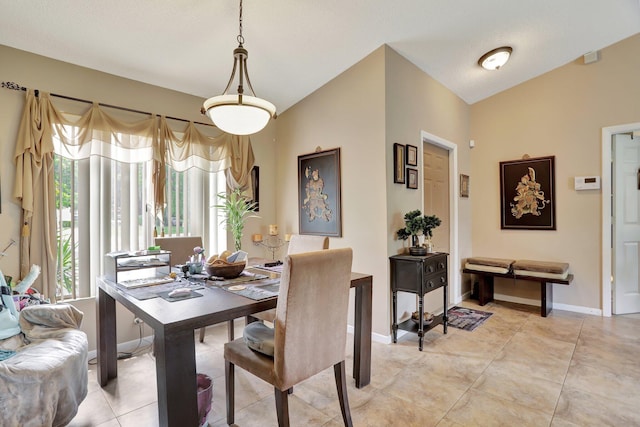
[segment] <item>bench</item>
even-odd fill
[[[567,273],[569,264],[526,261],[520,261],[489,258],[470,258],[469,261],[475,261],[481,264],[467,262],[462,272],[475,275],[479,277],[478,290],[479,305],[483,306],[494,299],[494,277],[538,282],[541,290],[541,316],[546,317],[551,312],[553,303],[553,289],[552,284],[558,284],[569,285],[573,279],[573,275]],[[545,266],[552,271],[561,271],[565,273],[551,273],[537,270],[546,270]],[[522,268],[533,268],[531,272]]]

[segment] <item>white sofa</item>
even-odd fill
[[[0,363],[0,424],[7,427],[12,426],[63,426],[69,423],[76,414],[79,406],[87,394],[88,372],[88,344],[86,334],[79,330],[83,314],[73,306],[65,304],[28,306],[20,312],[20,325],[22,334],[6,339],[3,348],[11,348],[11,342],[15,343],[12,348],[18,353]]]

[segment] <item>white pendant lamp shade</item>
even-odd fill
[[[260,131],[268,124],[269,120],[275,116],[276,112],[275,106],[271,103],[263,99],[246,95],[232,95],[224,94],[210,98],[205,101],[203,106],[207,115],[218,128],[225,132],[238,135],[249,135]]]
[[[504,46],[493,50],[485,54],[478,60],[478,64],[483,68],[487,70],[497,70],[501,68],[509,59],[512,52],[512,48],[508,46]]]
[[[238,135],[249,135],[260,131],[267,125],[270,119],[276,117],[276,108],[272,103],[257,97],[250,81],[247,68],[248,51],[243,47],[244,41],[242,34],[242,0],[240,0],[239,17],[239,35],[237,36],[238,46],[233,52],[234,60],[231,76],[227,85],[222,95],[211,97],[204,102],[202,109],[218,128],[227,133]],[[236,94],[228,94],[234,83],[237,72],[238,82]],[[245,92],[245,83],[248,90]]]

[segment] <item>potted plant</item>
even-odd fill
[[[430,245],[430,240],[433,234],[433,229],[441,224],[441,220],[436,215],[423,216],[420,210],[414,210],[404,214],[405,227],[400,229],[396,233],[398,238],[402,240],[407,240],[410,236],[412,240],[409,250],[410,255],[425,255],[427,252],[432,252],[432,245]],[[426,243],[430,250],[428,251],[427,248],[420,246],[418,242],[418,235],[423,234],[425,237]]]
[[[236,189],[228,193],[219,193],[218,198],[222,200],[222,204],[214,206],[224,212],[224,217],[221,222],[227,230],[231,231],[233,237],[235,250],[237,251],[241,249],[241,241],[245,223],[248,218],[260,218],[254,214],[257,204],[247,199],[242,193],[240,189]]]

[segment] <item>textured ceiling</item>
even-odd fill
[[[385,43],[466,101],[471,104],[579,58],[587,52],[600,49],[640,32],[640,0],[296,0],[245,0],[243,33],[249,54],[248,65],[250,78],[258,96],[269,99],[281,113]],[[237,45],[239,1],[235,0],[117,0],[101,1],[79,0],[0,0],[0,43],[9,46],[86,67],[207,98],[222,92],[230,76],[233,50]],[[486,51],[509,44],[514,50],[511,61],[499,71],[489,72],[478,67],[477,60]]]

